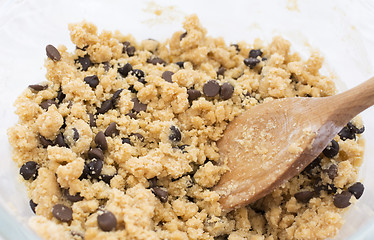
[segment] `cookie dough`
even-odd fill
[[[71,40],[77,47],[72,53],[64,46],[47,46],[46,81],[29,86],[15,102],[20,122],[8,130],[9,140],[13,148],[13,159],[20,168],[20,178],[27,185],[31,208],[37,215],[29,220],[32,228],[45,239],[230,239],[323,239],[333,237],[342,225],[344,210],[363,194],[363,185],[357,181],[359,167],[362,163],[364,146],[361,134],[364,129],[359,118],[353,119],[315,161],[302,172],[267,196],[250,205],[228,213],[221,212],[219,194],[211,190],[227,169],[220,162],[216,141],[220,139],[228,123],[245,110],[276,98],[291,97],[320,97],[332,95],[336,92],[332,79],[319,73],[324,59],[315,51],[306,61],[290,50],[290,42],[280,37],[275,37],[268,45],[258,39],[252,44],[241,42],[228,45],[223,39],[210,37],[194,15],[185,18],[184,31],[175,32],[165,43],[150,39],[138,42],[130,35],[106,31],[99,33],[96,26],[85,21],[69,25]]]

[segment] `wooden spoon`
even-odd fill
[[[221,160],[227,163],[229,170],[222,177],[219,182],[213,189],[219,193],[221,206],[226,212],[241,207],[260,199],[300,172],[319,155],[337,134],[353,117],[374,104],[374,77],[360,85],[343,93],[333,96],[318,98],[308,98],[300,97],[279,99],[255,106],[234,119],[228,126],[218,144]]]

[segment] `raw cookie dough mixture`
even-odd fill
[[[274,98],[293,97],[324,97],[335,93],[334,82],[329,78],[318,73],[324,59],[314,51],[306,62],[296,53],[290,52],[290,42],[277,36],[267,45],[257,39],[252,45],[244,42],[227,45],[222,38],[209,37],[196,16],[186,17],[183,31],[176,32],[164,43],[149,38],[139,43],[130,35],[105,31],[99,34],[95,25],[85,22],[69,25],[72,42],[77,46],[71,54],[65,46],[47,46],[46,75],[47,81],[29,86],[15,102],[20,122],[8,131],[9,140],[13,148],[13,159],[20,168],[20,178],[27,185],[31,209],[37,214],[29,220],[32,228],[45,239],[267,239],[323,239],[334,236],[342,225],[342,211],[362,195],[363,185],[356,180],[363,157],[363,141],[360,136],[364,129],[359,119],[352,120],[320,155],[301,173],[269,195],[250,205],[228,213],[222,213],[219,203],[219,195],[211,189],[227,169],[220,163],[216,141],[220,139],[228,123],[245,110]]]

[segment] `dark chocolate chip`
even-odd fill
[[[50,99],[47,99],[49,100],[43,100],[45,101],[41,102],[40,106],[44,109],[47,110],[51,105],[55,105],[57,108],[57,104],[54,100]]]
[[[98,159],[93,159],[87,164],[89,172],[88,173],[91,177],[91,178],[95,179],[99,177],[101,173],[103,166],[103,161]]]
[[[349,122],[347,125],[349,129],[356,134],[361,134],[365,131],[365,127],[363,125],[362,128],[357,128],[353,123]]]
[[[121,141],[122,139],[122,144],[130,144],[131,146],[131,142],[129,138],[122,138]]]
[[[263,52],[259,49],[253,49],[251,50],[250,50],[249,54],[249,58],[257,58],[258,56],[262,56]]]
[[[342,129],[338,134],[341,139],[342,140],[344,141],[348,139],[355,139],[355,133],[347,126],[343,127]]]
[[[180,141],[182,136],[181,137],[181,133],[179,129],[175,126],[171,126],[170,128],[171,132],[169,136],[169,140],[173,141],[174,142],[178,142]]]
[[[162,203],[166,203],[168,199],[168,192],[164,190],[159,187],[156,187],[152,188],[152,192],[156,195],[155,196],[159,198]]]
[[[148,179],[149,187],[149,188],[153,188],[157,187],[157,177],[152,177],[154,178]]]
[[[46,53],[48,57],[54,61],[59,61],[61,58],[61,56],[59,52],[54,46],[49,44],[49,45],[46,46]]]
[[[320,166],[321,160],[321,159],[322,158],[318,157],[310,163],[303,171],[303,173],[312,174],[313,169]]]
[[[191,101],[198,99],[200,96],[201,98],[201,92],[199,90],[193,89],[188,89],[187,92],[188,96],[188,100]]]
[[[327,170],[326,169],[328,175],[331,180],[334,180],[338,173],[338,169],[337,165],[333,164],[331,165],[330,166]]]
[[[109,71],[109,70],[111,66],[109,62],[104,62],[103,65],[103,67],[106,72]]]
[[[87,114],[89,115],[89,123],[91,128],[94,127],[96,127],[96,121],[95,116],[91,113]]]
[[[85,164],[83,169],[82,172],[81,177],[80,175],[79,180],[87,179],[88,178],[89,170],[88,166],[89,165]]]
[[[98,147],[104,151],[108,149],[107,141],[106,140],[105,135],[101,130],[95,137],[95,142],[98,146]]]
[[[26,180],[32,179],[33,181],[38,176],[38,172],[39,166],[36,162],[32,161],[27,161],[29,162],[24,163],[21,167],[19,172],[22,177]]]
[[[229,46],[234,46],[237,52],[240,52],[240,48],[238,44],[232,44]]]
[[[76,202],[81,201],[84,199],[80,194],[81,193],[76,193],[75,195],[71,195],[69,191],[69,189],[62,189],[62,191],[63,195],[67,198],[66,199],[72,202]]]
[[[224,67],[220,67],[217,72],[217,76],[222,75],[220,76],[224,76],[224,74],[226,70],[226,68]]]
[[[334,205],[338,208],[344,208],[348,207],[351,203],[350,204],[350,199],[352,195],[351,193],[347,191],[343,191],[342,193],[338,194],[335,195],[333,201]]]
[[[88,54],[83,57],[79,57],[78,59],[78,62],[81,64],[82,68],[83,71],[87,71],[88,69],[92,64],[91,59],[90,61],[90,57]]]
[[[136,50],[134,46],[130,46],[126,48],[127,55],[130,57],[134,56]]]
[[[62,103],[62,102],[65,98],[66,96],[63,92],[61,88],[57,93],[57,97],[56,98],[58,101],[58,103]]]
[[[220,86],[218,82],[215,80],[209,80],[204,84],[203,89],[204,94],[209,97],[213,97],[217,95],[218,94],[220,90]]]
[[[339,144],[334,140],[332,140],[327,147],[323,150],[323,153],[326,157],[331,158],[332,158],[338,154],[339,150]]]
[[[161,77],[166,81],[172,83],[173,83],[172,78],[172,76],[174,73],[170,71],[165,71],[162,75]]]
[[[121,52],[126,53],[127,51],[127,47],[131,46],[130,45],[130,42],[126,41],[124,42],[123,43],[123,51]]]
[[[115,176],[114,175],[110,175],[102,174],[100,177],[101,180],[110,185],[110,183],[111,179]]]
[[[119,135],[119,130],[117,128],[117,124],[115,122],[111,122],[113,123],[110,123],[106,130],[105,129],[104,135],[110,137]]]
[[[113,108],[113,106],[112,99],[108,99],[110,100],[107,100],[103,102],[102,103],[100,107],[97,111],[98,114],[103,114],[107,112],[108,111]]]
[[[185,32],[181,34],[180,37],[180,42],[185,36],[186,38],[187,33],[188,32]]]
[[[108,211],[104,211],[103,213],[99,213],[97,217],[97,223],[101,230],[106,231],[111,231],[115,229],[117,224],[117,220],[115,216],[112,212]]]
[[[267,59],[268,58],[264,57],[260,60],[263,61],[267,61]]]
[[[133,110],[134,111],[138,113],[142,111],[146,111],[147,107],[147,105],[140,102],[138,98],[133,98],[131,101],[134,103]]]
[[[233,94],[234,90],[234,86],[229,83],[228,84],[227,82],[223,84],[220,88],[220,96],[223,100],[227,100],[231,98]]]
[[[348,191],[354,195],[356,199],[359,199],[362,195],[364,191],[364,185],[362,183],[358,182],[355,183],[351,186],[348,188]]]
[[[323,190],[327,191],[328,194],[335,194],[337,191],[337,186],[336,188],[334,184],[327,184],[323,186]]]
[[[79,133],[77,129],[75,128],[72,129],[74,133],[73,134],[73,139],[74,141],[78,141],[79,139]]]
[[[31,199],[29,202],[30,207],[34,214],[36,213],[36,209],[35,209],[37,206],[37,204]]]
[[[143,83],[141,84],[146,84],[147,83],[145,79],[143,78],[139,79],[138,78],[138,82]]]
[[[56,138],[55,141],[55,145],[58,145],[60,147],[68,147],[64,139],[64,137],[62,133],[59,133]]]
[[[246,58],[245,60],[244,58],[244,63],[245,65],[250,67],[250,69],[253,69],[260,61],[259,59],[255,58]]]
[[[164,60],[158,57],[152,57],[148,59],[147,60],[147,61],[145,62],[150,63],[154,65],[160,64],[161,65],[165,65],[166,63]]]
[[[177,147],[183,152],[181,153],[186,153],[188,152],[184,149],[189,146],[187,145],[182,145]]]
[[[124,77],[127,77],[129,72],[131,72],[133,69],[131,64],[130,63],[126,63],[122,68],[118,68],[118,72]]]
[[[178,68],[184,68],[184,62],[183,61],[179,61],[179,62],[174,63],[180,67]]]
[[[129,135],[131,136],[129,137],[133,136],[138,140],[142,142],[144,141],[144,136],[139,133],[133,133]]]
[[[51,145],[52,146],[53,146],[53,142],[50,140],[41,135],[39,135],[39,139],[41,144],[44,148],[46,148]]]
[[[57,204],[53,206],[52,211],[52,215],[57,219],[63,222],[70,222],[73,218],[72,216],[73,212],[71,208],[62,204]]]
[[[48,88],[48,85],[42,85],[37,84],[33,85],[29,85],[28,87],[33,90],[37,92],[40,91],[44,90]]]
[[[95,158],[100,160],[104,160],[104,156],[103,151],[99,148],[93,148],[88,151],[88,155],[89,159],[91,159]]]
[[[139,69],[134,69],[132,73],[132,74],[138,78],[139,79],[144,78],[145,74],[144,71],[143,71]]]
[[[84,79],[84,80],[91,88],[95,88],[99,83],[99,77],[98,79],[97,75],[93,75],[89,76],[86,76]]]
[[[115,106],[117,102],[117,100],[120,96],[120,95],[123,90],[124,89],[120,89],[116,91],[113,95],[111,99],[112,101],[112,105]]]
[[[132,112],[130,112],[124,115],[131,117],[129,118],[133,119],[136,119],[136,113]]]
[[[314,191],[303,191],[296,193],[294,196],[298,201],[304,203],[308,203],[310,199],[314,197]]]

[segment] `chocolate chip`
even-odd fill
[[[159,198],[162,203],[166,203],[168,199],[168,192],[164,190],[159,187],[156,187],[152,188],[152,192],[156,195],[155,196]]]
[[[92,176],[90,177],[94,179],[95,179],[99,177],[101,173],[103,166],[103,161],[98,159],[93,159],[87,164],[88,168],[88,175]]]
[[[92,64],[91,59],[90,61],[90,57],[88,54],[83,57],[79,57],[78,59],[78,62],[81,64],[82,68],[83,71],[87,71],[88,69]]]
[[[257,58],[258,56],[262,56],[263,52],[259,49],[253,49],[251,50],[250,50],[249,54],[249,58]]]
[[[46,148],[51,145],[52,146],[53,146],[53,142],[50,140],[41,135],[39,135],[39,139],[41,144],[44,148]]]
[[[104,156],[103,151],[99,148],[92,148],[94,149],[90,149],[88,152],[88,155],[89,159],[93,159],[96,158],[94,159],[104,160]]]
[[[232,44],[229,46],[234,46],[237,52],[240,52],[240,48],[238,44]]]
[[[327,169],[327,173],[330,179],[333,180],[335,180],[333,179],[337,176],[338,170],[338,169],[337,165],[333,164]]]
[[[55,145],[58,145],[60,147],[68,147],[64,139],[64,137],[62,133],[59,133],[56,138],[55,141]]]
[[[209,80],[204,84],[203,89],[204,94],[209,97],[213,97],[217,95],[218,94],[220,90],[220,86],[218,82],[215,80]]]
[[[73,139],[74,141],[78,141],[79,139],[79,133],[77,129],[75,128],[72,129],[74,133],[73,134]]]
[[[126,41],[124,42],[123,43],[123,51],[121,52],[126,53],[127,51],[127,47],[131,46],[130,45],[130,42]]]
[[[115,216],[112,212],[108,211],[104,211],[103,213],[98,214],[97,219],[98,226],[99,226],[101,230],[106,231],[111,231],[115,229],[117,224],[117,220]]]
[[[164,60],[158,57],[152,57],[148,59],[147,60],[147,61],[145,62],[150,63],[154,65],[160,64],[161,65],[165,65],[166,63]]]
[[[320,166],[321,160],[321,159],[322,158],[318,157],[310,163],[303,171],[303,173],[312,174],[313,169]]]
[[[186,153],[188,152],[184,149],[189,146],[187,145],[182,145],[177,147],[183,152],[181,153]]]
[[[21,167],[19,172],[22,177],[26,180],[32,179],[33,181],[38,176],[38,172],[39,166],[36,162],[32,161],[27,161],[29,162],[24,163]]]
[[[119,132],[117,128],[117,124],[114,122],[112,122],[112,124],[111,122],[105,131],[104,134],[106,136],[112,137],[113,135],[115,136],[119,135]]]
[[[127,55],[130,57],[134,56],[136,50],[134,46],[130,46],[126,48]]]
[[[348,139],[355,139],[355,134],[349,127],[345,126],[346,127],[343,127],[341,131],[338,134],[341,139],[342,140],[344,141]]]
[[[181,34],[180,37],[180,42],[185,36],[186,38],[187,33],[188,32],[185,32]]]
[[[326,157],[331,158],[332,158],[338,154],[339,150],[339,144],[334,140],[332,140],[329,144],[323,151],[323,153]]]
[[[323,186],[323,190],[327,191],[327,193],[332,194],[336,193],[337,191],[337,189],[334,184],[327,184]]]
[[[136,113],[132,112],[128,112],[130,113],[125,114],[125,116],[129,116],[131,119],[136,119]]]
[[[181,139],[181,133],[179,129],[175,126],[171,126],[170,128],[171,132],[169,136],[169,140],[173,141],[174,142],[179,142]]]
[[[338,194],[335,195],[333,201],[334,205],[338,208],[344,208],[348,207],[351,203],[350,204],[350,199],[352,195],[351,193],[347,191],[343,191],[342,193]]]
[[[121,141],[122,139],[122,144],[127,144],[131,145],[131,142],[129,138],[122,138]]]
[[[356,134],[361,134],[365,131],[365,127],[363,125],[362,128],[357,128],[353,123],[349,122],[347,125],[349,129]]]
[[[100,179],[106,183],[110,185],[110,183],[111,179],[115,176],[113,175],[108,175],[104,174],[100,176]]]
[[[65,99],[66,95],[62,92],[62,89],[60,89],[57,93],[57,97],[56,98],[58,101],[58,103],[63,103],[61,102]]]
[[[109,62],[104,62],[103,65],[103,67],[106,72],[109,71],[109,70],[111,66]]]
[[[118,72],[124,77],[127,77],[129,72],[131,72],[133,69],[131,64],[130,63],[126,63],[122,68],[118,68]]]
[[[129,137],[133,136],[138,140],[142,142],[144,141],[144,136],[139,133],[133,133],[129,135],[131,136]]]
[[[95,142],[98,146],[100,148],[104,151],[108,149],[107,141],[106,140],[105,135],[101,130],[95,137]]]
[[[57,204],[53,206],[52,211],[52,215],[57,219],[63,222],[70,222],[73,218],[72,216],[73,212],[71,208],[62,204]]]
[[[138,69],[134,69],[132,74],[138,78],[139,79],[144,78],[145,74],[142,70]]]
[[[42,85],[37,84],[33,85],[29,85],[28,87],[33,90],[37,92],[40,91],[44,90],[48,88],[48,85]]]
[[[234,90],[234,86],[229,83],[228,84],[227,82],[223,84],[220,88],[220,96],[223,100],[227,100],[231,98],[233,94]]]
[[[113,95],[112,98],[111,97],[113,108],[116,104],[117,100],[120,96],[121,92],[124,90],[122,89],[117,90]]]
[[[147,105],[140,102],[138,98],[133,98],[131,101],[134,103],[133,110],[134,111],[138,113],[142,111],[146,111],[147,107]]]
[[[94,127],[96,127],[96,121],[95,116],[91,113],[87,114],[89,115],[89,124],[91,128]]]
[[[224,67],[220,67],[217,72],[217,76],[221,75],[224,76],[224,72],[225,74],[226,68]]]
[[[314,197],[314,192],[312,191],[303,191],[296,193],[294,196],[298,201],[304,203],[308,203],[310,199]]]
[[[188,89],[187,92],[188,96],[188,100],[191,101],[198,99],[200,96],[201,98],[201,92],[199,90],[193,89]]]
[[[75,195],[71,195],[69,191],[69,189],[62,189],[62,191],[63,195],[67,198],[66,199],[72,202],[76,202],[81,201],[84,199],[80,194],[81,193],[76,193]]]
[[[172,83],[173,83],[172,78],[172,76],[174,73],[170,71],[165,71],[162,75],[161,77],[166,81]]]
[[[99,77],[98,79],[97,75],[94,75],[90,76],[86,76],[84,79],[84,80],[91,88],[95,88],[99,83]]]
[[[255,58],[246,58],[245,60],[244,58],[244,63],[245,65],[250,67],[250,69],[253,69],[260,61],[259,59]]]
[[[48,57],[54,61],[59,61],[61,58],[61,56],[59,52],[54,46],[49,44],[49,45],[46,46],[46,53]]]
[[[147,83],[145,79],[143,78],[139,79],[138,78],[138,82],[143,83],[141,84],[146,84]]]
[[[364,185],[362,183],[358,182],[355,183],[351,186],[348,188],[348,191],[354,195],[356,199],[359,199],[362,195],[364,191]]]
[[[88,166],[89,165],[85,164],[83,169],[82,172],[81,177],[80,175],[79,180],[87,179],[88,178],[89,170]]]
[[[113,106],[112,99],[108,99],[110,100],[107,100],[103,102],[102,103],[100,107],[97,111],[98,114],[103,114],[107,112],[108,111],[113,108]]]
[[[34,214],[36,213],[36,209],[35,209],[37,206],[38,205],[34,202],[33,202],[32,198],[29,202],[30,207]]]
[[[149,187],[149,188],[153,188],[157,187],[157,177],[152,177],[154,178],[148,179]]]
[[[179,61],[179,62],[174,63],[180,67],[178,68],[184,68],[184,62],[183,61]]]
[[[57,104],[54,100],[48,99],[49,100],[44,100],[43,103],[42,101],[40,105],[43,109],[48,110],[48,109],[51,105],[55,105],[57,108]]]

